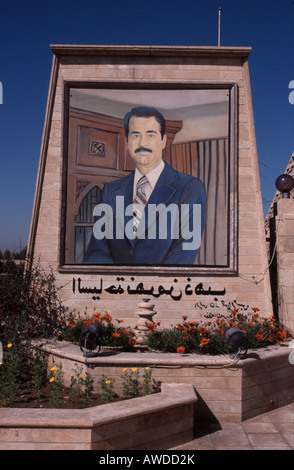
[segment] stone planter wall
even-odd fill
[[[197,400],[195,392],[191,384],[163,384],[161,393],[81,410],[41,409],[18,409],[6,408],[0,409],[0,450],[104,450],[167,449],[189,441],[193,439],[193,426],[194,405]]]
[[[147,366],[151,367],[153,379],[165,383],[183,383],[192,384],[196,391],[198,399],[196,410],[197,421],[201,420],[206,421],[212,418],[220,422],[240,422],[275,408],[285,405],[294,401],[294,367],[289,361],[289,354],[293,350],[285,345],[278,345],[263,349],[249,350],[245,359],[233,359],[228,355],[219,356],[166,354],[154,353],[126,353],[115,351],[102,351],[97,358],[84,358],[82,353],[77,346],[67,343],[56,342],[45,346],[56,362],[62,361],[65,378],[70,384],[70,375],[76,362],[84,365],[85,370],[92,375],[97,383],[102,374],[115,380],[116,393],[121,394],[121,383],[122,369],[126,367],[137,367],[142,370]]]

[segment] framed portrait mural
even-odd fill
[[[237,85],[233,84],[134,84],[83,82],[64,82],[64,140],[62,224],[60,269],[75,272],[130,272],[155,273],[174,272],[235,274],[237,267],[237,154],[236,129]],[[143,206],[136,206],[136,182],[147,172],[136,173],[136,169],[151,168],[153,181],[147,189],[138,190],[143,198]],[[136,215],[139,219],[135,225]]]

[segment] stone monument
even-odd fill
[[[248,63],[251,48],[242,47],[108,46],[80,46],[52,45],[53,61],[28,249],[32,263],[39,261],[45,270],[52,269],[65,305],[77,313],[105,310],[134,327],[138,319],[136,315],[138,302],[147,297],[154,304],[162,326],[174,324],[185,314],[190,320],[218,318],[235,309],[245,313],[258,306],[261,315],[272,315],[272,307],[265,237]],[[125,262],[86,262],[101,199],[116,181],[132,181],[134,166],[124,126],[125,115],[134,107],[153,107],[160,111],[166,122],[165,136],[158,138],[164,140],[163,159],[176,174],[184,174],[185,181],[200,181],[205,190],[206,202],[202,207],[205,212],[205,222],[201,221],[201,235],[193,261],[186,262],[186,252],[174,263],[156,262],[148,263],[148,251],[140,254],[146,260],[133,262],[124,250],[117,249]],[[173,248],[178,250],[176,235],[173,240]],[[163,257],[159,249],[158,260]],[[195,220],[200,220],[196,211]]]

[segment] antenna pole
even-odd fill
[[[218,27],[218,47],[220,47],[221,43],[221,8],[219,8],[219,12]]]

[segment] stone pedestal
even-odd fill
[[[144,345],[146,337],[146,335],[150,329],[150,327],[153,322],[153,316],[158,312],[154,311],[155,304],[150,303],[150,299],[143,299],[138,305],[138,311],[135,313],[140,317],[137,323],[135,333],[138,346],[139,345]]]

